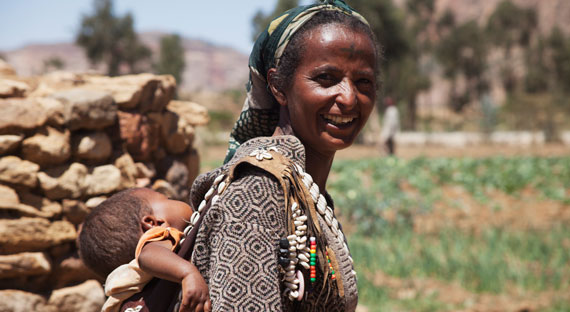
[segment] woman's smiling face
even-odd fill
[[[305,34],[304,52],[297,68],[294,73],[290,87],[277,98],[279,104],[287,106],[292,128],[296,136],[300,138],[304,145],[322,154],[329,154],[350,146],[366,122],[374,106],[376,94],[376,59],[374,43],[365,33],[352,30],[340,24],[329,24],[316,27]]]

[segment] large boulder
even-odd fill
[[[161,140],[167,151],[173,154],[181,154],[191,145],[194,139],[194,130],[193,126],[186,123],[185,120],[175,113],[167,110],[164,114],[155,113],[148,116],[153,120],[160,125]]]
[[[28,130],[43,126],[47,121],[49,116],[43,103],[35,99],[20,99],[13,98],[11,99],[0,99],[0,107],[2,108],[2,112],[0,115],[0,134],[10,134],[19,133],[23,130]]]
[[[137,161],[146,161],[150,160],[153,152],[158,149],[159,141],[159,125],[152,121],[145,115],[139,113],[133,112],[119,111],[118,114],[120,130],[120,137],[124,143],[130,155]]]
[[[98,196],[90,198],[84,203],[89,211],[93,210],[93,209],[107,199],[107,197],[105,196]]]
[[[21,203],[35,208],[37,210],[41,211],[41,215],[37,215],[48,218],[53,218],[61,215],[62,211],[62,207],[60,203],[56,201],[52,201],[44,197],[35,194],[29,191],[20,191],[18,195]]]
[[[65,243],[74,241],[77,233],[74,226],[70,223],[66,221],[59,221],[51,222],[42,218],[21,218],[16,220],[0,219],[0,254],[14,253],[28,251],[38,251],[45,250],[51,247]]]
[[[24,159],[29,160],[38,164],[43,167],[46,166],[62,164],[68,160],[71,154],[70,141],[70,132],[67,130],[60,131],[51,127],[47,127],[37,132],[35,135],[25,139],[22,143],[22,154]]]
[[[78,200],[68,199],[63,199],[62,204],[63,215],[65,220],[70,222],[73,224],[77,225],[83,222],[85,218],[89,213],[90,211],[84,202]]]
[[[23,140],[24,136],[20,134],[8,134],[6,135],[0,135],[0,155],[13,153],[20,145],[21,141]]]
[[[22,216],[33,217],[41,217],[48,218],[53,216],[54,214],[47,211],[43,211],[32,206],[21,203],[18,195],[15,190],[9,187],[0,184],[0,217],[18,217]]]
[[[170,196],[175,199],[182,200],[187,200],[189,188],[188,187],[188,169],[185,164],[171,156],[168,156],[161,160],[157,167],[160,176],[163,176],[166,181],[170,184],[175,191],[176,196]]]
[[[78,198],[85,194],[86,187],[86,181],[88,174],[88,170],[86,166],[80,163],[74,163],[69,166],[64,166],[48,169],[44,172],[40,172],[37,174],[40,186],[43,192],[49,199],[54,200],[65,198]]]
[[[82,87],[87,89],[104,91],[110,94],[118,105],[121,110],[136,109],[141,112],[147,112],[151,111],[158,112],[163,110],[165,106],[173,97],[175,88],[175,82],[173,77],[168,75],[162,76],[158,76],[150,74],[138,74],[136,75],[128,75],[116,77],[92,76],[85,77],[85,83]]]
[[[36,100],[39,104],[45,113],[47,117],[46,124],[51,126],[60,127],[64,125],[66,120],[65,119],[65,108],[64,104],[60,101],[53,98],[45,97],[47,98],[37,98]]]
[[[111,140],[107,134],[99,131],[100,132],[91,132],[79,134],[73,137],[73,153],[79,160],[83,160],[97,162],[101,162],[107,160],[111,156],[112,150],[112,145]]]
[[[79,285],[58,289],[52,292],[48,302],[51,306],[55,307],[58,312],[74,312],[78,311],[87,312],[100,312],[105,300],[105,296],[104,291],[100,283],[95,280],[89,280]]]
[[[88,269],[76,253],[75,253],[56,261],[53,265],[50,283],[51,286],[56,289],[85,281],[91,279],[101,279],[97,275]]]
[[[43,297],[39,295],[23,291],[17,290],[9,290],[0,290],[0,311],[13,312],[27,312],[31,311],[38,312],[56,312],[57,310],[52,307],[47,305],[47,300]]]
[[[121,110],[136,108],[144,96],[148,97],[151,92],[149,84],[153,81],[152,75],[146,74],[142,74],[140,75],[131,75],[115,77],[95,76],[85,77],[87,83],[82,87],[94,90],[101,90],[111,95]]]
[[[79,88],[54,93],[52,97],[62,102],[64,106],[64,115],[66,123],[71,131],[79,129],[89,129],[93,130],[100,129],[113,125],[115,123],[117,111],[117,106],[114,100],[107,92],[91,90]]]
[[[26,187],[33,188],[37,185],[37,177],[39,169],[39,165],[29,161],[21,159],[15,156],[6,156],[1,158],[0,159],[0,181],[5,182],[10,184],[26,186]]]
[[[10,278],[19,276],[42,275],[50,273],[51,269],[50,261],[46,254],[41,252],[25,252],[11,255],[0,255],[0,279]]]
[[[38,78],[37,87],[32,91],[28,95],[28,97],[36,97],[40,98],[44,97],[48,97],[54,93],[75,88],[85,83],[84,78],[84,74],[80,74],[76,73],[61,71],[53,71],[42,76]]]
[[[136,180],[138,177],[138,170],[136,165],[134,161],[131,156],[127,152],[116,159],[114,162],[115,167],[119,169],[121,173],[121,176],[119,188],[121,190],[128,188],[135,187],[136,185]]]
[[[102,194],[112,193],[118,190],[121,182],[121,171],[113,165],[102,165],[94,168],[91,174],[87,176],[86,181],[86,190],[85,195],[92,196]]]
[[[30,88],[29,85],[23,82],[9,79],[4,79],[0,78],[0,98],[19,97],[23,97],[27,92]]]
[[[209,121],[209,116],[206,108],[196,103],[187,101],[170,101],[167,106],[167,110],[176,113],[185,123],[193,126],[206,125]]]
[[[156,77],[161,81],[154,93],[153,102],[150,111],[161,112],[171,100],[174,96],[176,91],[176,82],[175,78],[171,75],[162,75]]]

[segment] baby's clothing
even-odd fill
[[[154,277],[140,269],[138,262],[138,258],[144,245],[149,242],[167,240],[172,240],[173,244],[172,251],[176,248],[184,234],[178,230],[174,228],[153,227],[142,235],[136,247],[135,258],[127,264],[124,264],[118,267],[109,274],[105,283],[105,293],[108,297],[102,309],[103,312],[114,312],[119,311],[122,302],[142,290],[145,286]]]

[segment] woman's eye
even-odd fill
[[[360,79],[356,82],[359,84],[371,84],[372,82],[371,80],[364,78]]]
[[[334,76],[329,74],[319,74],[316,78],[315,80],[320,83],[326,86],[330,86],[335,84],[336,80]]]

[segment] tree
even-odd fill
[[[264,13],[260,10],[255,14],[252,20],[253,32],[252,37],[255,41],[259,35],[268,26],[271,21],[284,12],[299,5],[299,0],[278,0],[275,9],[271,13],[267,14]]]
[[[518,45],[522,46],[527,52],[533,34],[537,28],[537,19],[536,12],[532,9],[526,9],[520,8],[508,0],[500,2],[488,20],[486,28],[486,35],[494,45],[504,48],[504,55],[505,61],[502,66],[501,73],[503,83],[507,91],[512,92],[515,88],[517,84],[517,79],[515,76],[512,62],[511,53],[513,46]]]
[[[535,10],[531,9],[523,9],[518,7],[509,0],[505,0],[498,5],[488,21],[486,28],[487,35],[494,44],[505,47],[508,58],[511,49],[516,43],[526,48],[530,42],[530,38],[537,26],[537,18]]]
[[[115,16],[113,10],[112,0],[94,0],[95,11],[92,16],[87,15],[82,17],[81,26],[76,38],[76,43],[84,48],[88,57],[92,64],[97,64],[102,62],[107,65],[107,71],[108,75],[113,76],[120,74],[123,66],[126,67],[129,73],[137,72],[137,64],[142,61],[150,58],[151,54],[150,50],[140,42],[134,30],[133,23],[133,18],[129,13],[122,17]]]
[[[180,36],[176,34],[162,37],[160,43],[160,52],[159,59],[155,67],[155,72],[158,74],[170,74],[174,76],[178,84],[180,84],[182,80],[182,76],[185,66],[185,53]]]
[[[354,0],[350,4],[367,19],[381,46],[382,56],[381,72],[382,94],[394,98],[399,103],[404,103],[406,110],[404,115],[403,126],[409,129],[416,129],[417,113],[416,97],[420,91],[429,88],[429,80],[420,70],[419,57],[423,48],[415,42],[417,35],[414,30],[407,26],[405,18],[405,12],[395,7],[391,0]],[[418,5],[416,13],[423,17],[433,11],[433,0],[414,0]],[[377,103],[380,113],[382,110],[382,98]]]
[[[474,20],[451,29],[448,35],[441,40],[436,49],[436,55],[443,67],[446,76],[452,80],[454,84],[459,76],[462,75],[466,78],[467,84],[467,91],[463,94],[456,94],[453,87],[451,98],[452,98],[451,105],[454,110],[459,112],[474,98],[478,98],[488,87],[483,75],[486,68],[487,47],[484,34]]]
[[[551,52],[550,57],[550,62],[552,70],[551,72],[554,77],[553,89],[557,89],[565,93],[570,93],[569,85],[570,87],[570,37],[565,37],[560,28],[557,27],[553,29],[547,43]]]
[[[53,69],[58,70],[65,68],[65,62],[60,58],[56,56],[53,56],[43,61],[44,72],[47,72]]]

